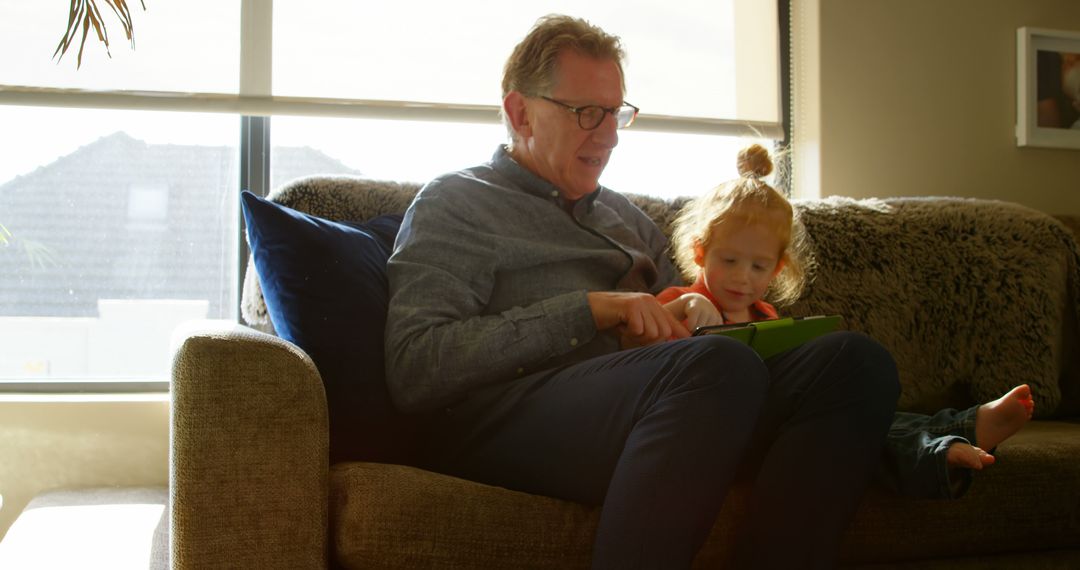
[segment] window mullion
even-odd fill
[[[272,60],[273,0],[242,0],[241,5],[240,63],[239,96],[271,98],[272,93]],[[239,189],[248,190],[265,197],[269,192],[270,150],[270,118],[266,116],[246,116],[241,117]],[[238,223],[237,250],[238,270],[236,291],[242,291],[246,264],[250,254],[246,239],[246,226],[239,208],[237,208]],[[234,304],[236,320],[241,320],[239,293]]]
[[[260,117],[244,116],[241,120],[239,189],[248,190],[260,196],[266,196],[270,189],[270,117]],[[238,225],[237,247],[238,257],[237,286],[236,291],[242,291],[246,267],[250,253],[246,239],[246,225],[241,212],[237,207]],[[240,295],[236,295],[235,318],[240,322]],[[235,198],[239,202],[239,192]]]
[[[241,97],[270,97],[272,90],[272,62],[273,0],[242,0],[241,7],[240,64],[239,93]]]

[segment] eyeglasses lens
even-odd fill
[[[618,108],[616,116],[617,128],[622,129],[630,126],[634,121],[636,119],[637,111],[634,107],[628,106]]]

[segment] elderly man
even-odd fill
[[[693,337],[651,295],[676,281],[662,232],[624,197],[597,183],[618,141],[617,129],[631,125],[638,110],[625,101],[620,40],[583,21],[559,15],[542,18],[510,56],[503,76],[503,110],[511,141],[486,164],[439,177],[424,187],[408,210],[389,265],[391,297],[387,329],[388,384],[395,403],[406,412],[436,412],[426,455],[427,468],[480,482],[603,506],[592,555],[595,568],[688,568],[712,526],[737,470],[755,476],[751,512],[734,562],[743,568],[832,567],[839,542],[876,464],[899,392],[895,366],[887,352],[866,336],[836,332],[764,362],[746,346],[719,336]]]

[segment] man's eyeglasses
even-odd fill
[[[608,108],[597,105],[590,105],[575,107],[554,99],[544,96],[539,97],[545,100],[554,103],[577,115],[578,126],[585,130],[593,130],[599,127],[603,122],[607,113],[614,116],[616,123],[616,128],[620,129],[628,127],[634,122],[639,111],[638,107],[625,102],[619,107]]]

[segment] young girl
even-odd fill
[[[691,287],[671,287],[658,294],[658,298],[678,319],[686,321],[688,329],[715,324],[778,319],[776,308],[763,300],[768,290],[776,302],[786,305],[798,299],[806,278],[799,254],[804,244],[801,224],[796,223],[790,202],[761,179],[774,169],[767,150],[754,144],[738,153],[739,179],[719,185],[708,194],[686,205],[675,223],[672,248],[684,274],[695,279]],[[879,480],[904,495],[923,498],[957,498],[970,486],[970,469],[980,470],[996,460],[987,452],[1021,429],[1032,416],[1034,403],[1029,386],[1020,384],[997,400],[960,411],[945,408],[932,416],[897,412],[891,427]]]

